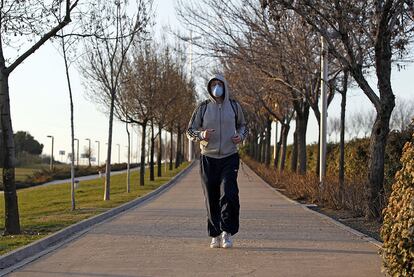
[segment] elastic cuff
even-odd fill
[[[204,140],[203,131],[200,131],[198,137],[199,135],[199,138],[200,140]]]

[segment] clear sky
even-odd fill
[[[10,79],[10,87],[11,109],[14,131],[28,131],[39,141],[45,145],[43,154],[50,154],[51,141],[46,135],[53,135],[55,139],[55,159],[66,161],[66,157],[60,157],[57,152],[62,149],[68,153],[70,149],[70,117],[69,96],[65,76],[63,59],[51,44],[47,43],[13,72]],[[101,143],[100,159],[102,164],[106,157],[106,144],[108,132],[108,117],[98,110],[94,103],[87,100],[76,68],[71,68],[73,86],[75,117],[75,137],[80,139],[80,154],[87,145],[86,137],[92,140],[92,147],[97,153],[97,140]],[[406,70],[401,72],[393,71],[393,88],[397,96],[406,98],[413,97],[413,88],[412,79],[414,75],[414,66],[409,66]],[[158,30],[167,25],[177,28],[178,21],[175,16],[174,5],[175,0],[155,0],[154,3],[157,10],[156,25]],[[121,162],[126,160],[126,152],[127,138],[124,124],[115,121],[113,137],[113,151],[112,160],[116,162],[118,158],[118,149],[117,144],[121,144]],[[351,112],[363,110],[372,109],[372,105],[365,96],[358,89],[354,89],[350,94],[347,107]],[[308,142],[316,141],[318,132],[315,118],[311,112],[308,133]],[[329,116],[339,116],[340,97],[336,97],[329,109]],[[135,133],[133,150],[136,154],[137,137]]]

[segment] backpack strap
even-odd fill
[[[232,99],[229,99],[230,101],[231,106],[235,115],[235,125],[237,131],[238,128],[238,123],[237,125],[238,119],[238,109],[236,100]]]
[[[208,99],[208,100],[203,101],[200,105],[201,119],[201,126],[203,125],[203,121],[205,113],[207,109],[207,105],[212,101]]]

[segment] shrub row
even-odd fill
[[[268,183],[276,188],[284,190],[288,196],[300,202],[313,203],[326,207],[336,209],[340,209],[344,208],[353,212],[355,216],[363,216],[363,203],[364,181],[361,179],[349,179],[345,180],[344,187],[341,193],[338,178],[329,176],[326,179],[324,186],[319,186],[319,179],[317,175],[313,173],[309,173],[305,175],[301,175],[287,171],[279,172],[260,163],[244,155],[242,160]]]
[[[381,232],[381,236],[384,242],[382,252],[383,264],[390,276],[414,276],[414,144],[410,142],[404,146],[404,153],[401,159],[402,164],[402,168],[396,175],[396,180],[392,187],[392,192],[388,202],[388,206],[383,210],[384,220]]]
[[[394,130],[389,133],[384,160],[385,160],[384,169],[384,190],[382,198],[383,205],[385,205],[391,193],[391,187],[395,180],[395,173],[402,168],[400,160],[404,144],[410,141],[414,142],[412,135],[414,131],[414,126],[412,123],[405,131],[396,131]],[[360,186],[366,181],[368,174],[368,166],[370,157],[369,152],[370,138],[358,138],[350,141],[345,144],[345,164],[344,168],[346,177],[350,183],[361,183],[357,186]],[[327,176],[338,176],[339,170],[339,159],[340,151],[338,143],[331,143],[327,145]],[[311,174],[316,174],[318,152],[319,148],[317,144],[312,144],[307,146],[307,172]],[[290,165],[291,152],[292,146],[290,145],[287,150],[287,160],[286,164]]]
[[[48,168],[43,168],[34,172],[32,175],[27,176],[26,180],[22,182],[16,182],[17,189],[25,188],[29,187],[43,184],[55,180],[60,180],[69,179],[71,176],[70,167],[55,167],[52,171]],[[85,166],[75,168],[75,176],[77,177],[97,174],[100,172],[105,173],[106,169],[104,165],[97,167],[98,166],[84,167]],[[127,169],[127,163],[121,163],[119,164],[113,164],[111,167],[111,171],[119,171]],[[135,163],[130,165],[131,168],[137,167],[140,165]],[[0,190],[4,190],[1,184],[0,185]]]

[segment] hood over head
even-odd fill
[[[216,101],[211,92],[210,85],[213,80],[219,80],[223,82],[224,84],[224,91],[223,96],[224,94],[224,101],[222,102],[228,101],[230,97],[230,92],[228,86],[228,84],[226,80],[222,74],[217,74],[212,78],[211,78],[207,85],[207,90],[209,94],[209,98],[214,102],[216,102]]]

